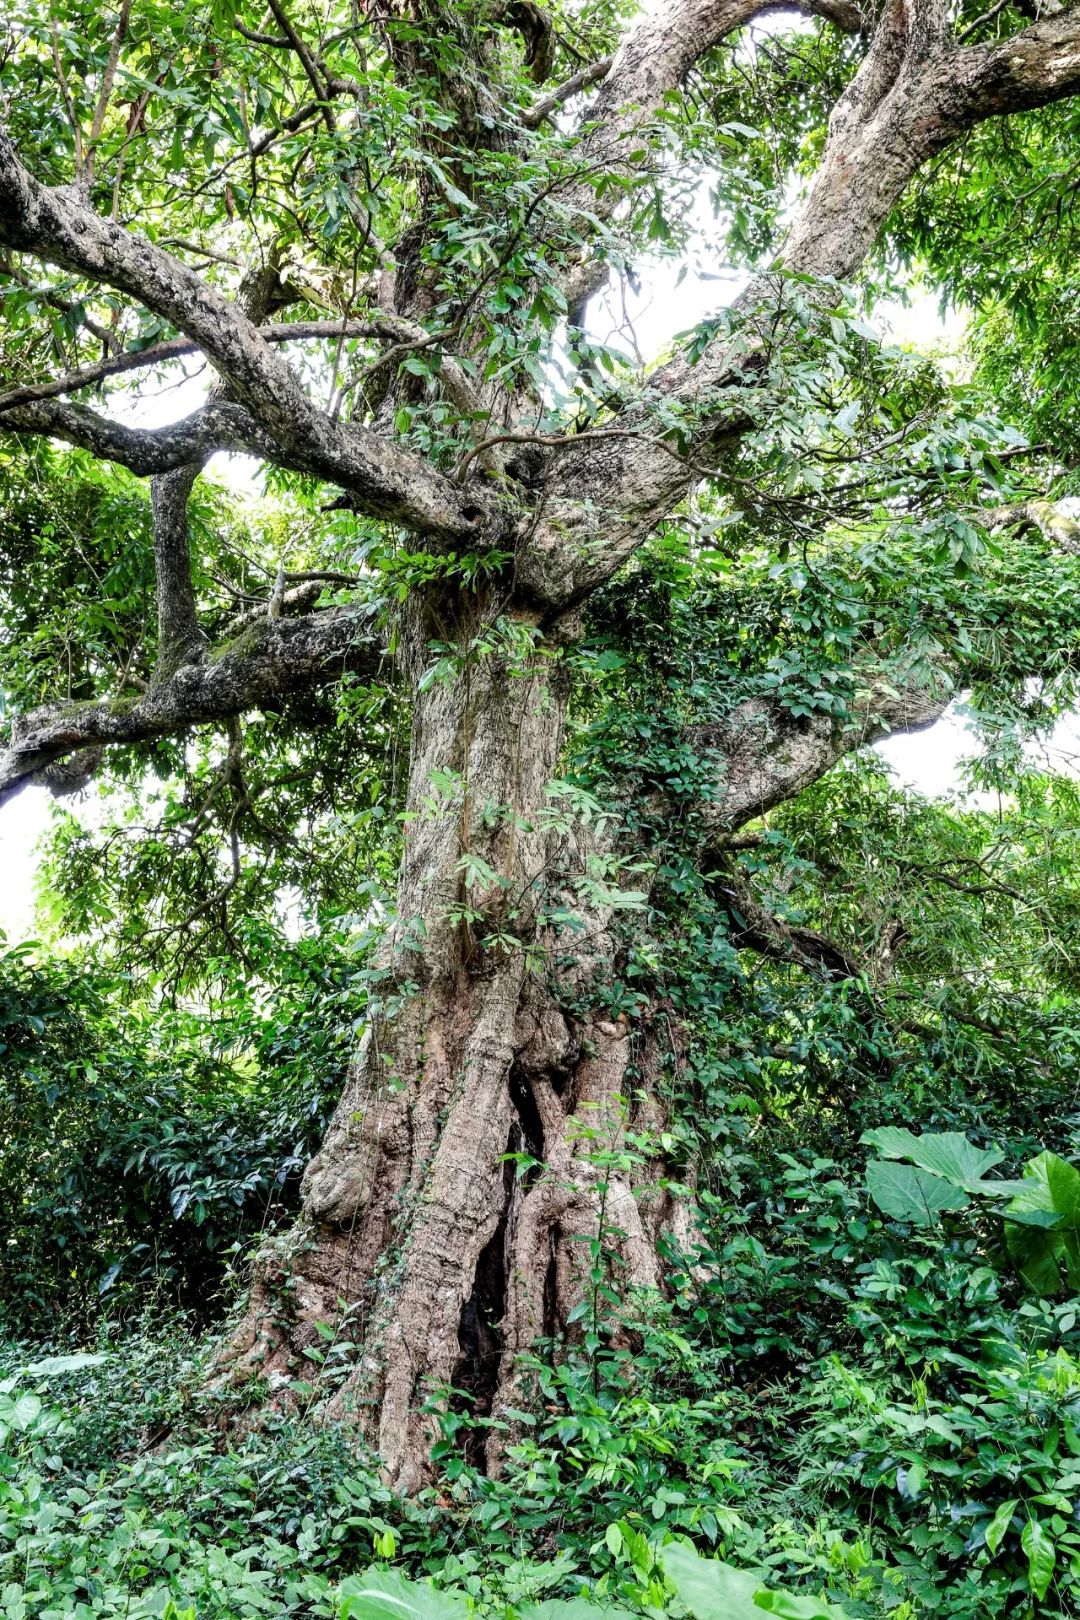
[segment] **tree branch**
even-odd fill
[[[621,412],[613,424],[654,438],[655,405],[675,406],[697,425],[683,471],[651,443],[589,444],[561,457],[547,483],[545,511],[517,562],[518,580],[551,612],[579,601],[621,566],[693,484],[701,457],[716,454],[718,432],[730,445],[751,425],[749,413],[732,420],[732,390],[753,387],[764,366],[767,344],[791,274],[821,283],[820,300],[835,298],[835,280],[848,280],[861,266],[886,218],[921,165],[984,118],[1045,104],[1080,90],[1080,6],[1037,23],[1000,45],[959,48],[948,36],[944,0],[889,0],[860,69],[832,111],[826,145],[807,204],[791,230],[775,265],[737,299],[733,312],[743,318],[736,343],[719,335],[695,364],[679,355],[651,375],[644,396]],[[646,113],[720,28],[727,29],[757,12],[748,0],[666,0],[624,45],[591,111],[600,133],[586,138],[584,148],[619,161],[620,143],[636,114],[618,108],[632,93]]]
[[[374,680],[381,665],[382,647],[372,628],[372,608],[331,610],[299,618],[263,619],[234,641],[214,649],[204,661],[181,665],[135,700],[48,704],[14,721],[10,745],[0,753],[0,806],[17,793],[34,775],[77,751],[105,746],[130,745],[186,731],[192,726],[226,720],[255,708],[280,708],[295,696],[350,672]]]
[[[294,466],[298,463],[284,459],[271,439],[265,434],[244,407],[222,403],[209,404],[175,424],[156,429],[138,429],[107,419],[83,406],[51,400],[42,400],[7,411],[2,422],[7,431],[51,436],[86,450],[99,457],[123,464],[141,477],[171,471],[197,458],[205,459],[218,450],[253,454]]]
[[[166,677],[182,665],[200,663],[205,657],[205,638],[199,625],[191,573],[188,513],[188,500],[202,464],[200,460],[155,477],[151,482],[158,624],[157,669],[159,676]]]
[[[743,703],[721,724],[695,728],[692,739],[701,750],[713,750],[724,758],[724,769],[715,798],[701,807],[711,846],[725,846],[729,834],[810,786],[845,756],[892,734],[921,730],[933,724],[946,709],[950,697],[911,684],[896,689],[879,682],[859,698],[845,724],[827,715],[795,717],[775,700],[758,696]]]
[[[798,966],[828,980],[837,981],[863,978],[865,970],[843,947],[816,930],[780,919],[758,899],[745,872],[734,862],[719,876],[719,885],[729,896],[737,913],[736,922],[743,924],[731,934],[731,942],[738,948],[749,948],[762,955]]]
[[[180,337],[159,342],[141,350],[125,351],[47,381],[18,385],[0,394],[0,413],[22,404],[72,393],[117,375],[153,367],[200,351],[198,344],[190,338]],[[440,336],[394,316],[380,315],[367,320],[339,319],[303,321],[258,326],[258,331],[265,343],[276,344],[315,339],[371,339],[394,342],[404,351],[439,343]]]
[[[1033,499],[1028,501],[982,510],[978,515],[988,529],[995,530],[1013,527],[1035,527],[1048,543],[1067,553],[1080,554],[1080,522],[1069,516],[1054,502],[1044,499]]]
[[[526,128],[536,129],[555,111],[569,99],[607,76],[615,59],[612,54],[596,61],[581,69],[548,94],[536,102],[523,113],[521,121]]]
[[[254,324],[188,267],[147,241],[102,218],[71,188],[47,188],[27,173],[6,133],[0,130],[0,244],[28,252],[133,296],[194,340],[256,422],[264,440],[260,454],[283,465],[297,466],[351,491],[358,511],[399,521],[417,532],[492,543],[507,539],[507,514],[494,495],[474,489],[464,491],[421,459],[366,428],[334,421],[308,398],[296,373],[264,340]],[[28,417],[22,431],[40,431]],[[43,410],[42,402],[27,410]]]

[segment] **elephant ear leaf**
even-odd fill
[[[984,1184],[985,1174],[1005,1157],[998,1148],[980,1149],[971,1144],[961,1132],[915,1134],[904,1128],[884,1127],[865,1132],[861,1138],[862,1143],[876,1147],[885,1159],[905,1159],[921,1169],[937,1175],[956,1186],[973,1193],[993,1190]]]
[[[439,1590],[426,1581],[413,1581],[395,1569],[384,1569],[372,1566],[363,1576],[348,1577],[339,1586],[337,1595],[339,1620],[468,1620],[471,1606],[467,1596]]]
[[[673,1542],[663,1548],[660,1554],[666,1578],[682,1604],[696,1620],[762,1620],[763,1611],[786,1620],[848,1620],[845,1611],[817,1597],[773,1591],[763,1586],[756,1575],[735,1568],[719,1560],[702,1558],[689,1545]]]
[[[968,1194],[939,1176],[913,1166],[884,1161],[873,1161],[868,1165],[866,1175],[868,1189],[878,1207],[891,1218],[912,1223],[919,1226],[931,1226],[942,1212],[962,1209],[970,1202]]]
[[[1066,1286],[1080,1288],[1080,1170],[1051,1152],[1042,1153],[1026,1165],[1016,1193],[1006,1208],[1005,1240],[1008,1251],[1025,1285],[1038,1295],[1052,1295]]]
[[[696,1620],[761,1620],[760,1610],[754,1603],[754,1594],[763,1588],[757,1575],[736,1569],[718,1560],[701,1558],[689,1545],[673,1543],[662,1548],[661,1556],[665,1575],[680,1601]]]

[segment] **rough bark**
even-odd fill
[[[579,931],[555,932],[547,916],[552,899],[567,893],[585,858],[586,837],[552,821],[546,795],[559,755],[567,699],[558,643],[574,629],[565,622],[539,642],[524,670],[489,656],[445,686],[420,687],[426,631],[413,617],[408,634],[415,712],[406,840],[395,921],[383,949],[379,1004],[322,1147],[304,1175],[302,1220],[285,1239],[272,1239],[257,1260],[249,1306],[220,1359],[223,1379],[289,1406],[295,1381],[319,1383],[306,1352],[326,1350],[326,1328],[350,1345],[347,1376],[327,1389],[326,1416],[355,1418],[398,1488],[412,1491],[427,1477],[427,1458],[450,1387],[466,1392],[472,1411],[504,1417],[530,1398],[521,1357],[539,1338],[573,1337],[596,1290],[589,1273],[600,1263],[625,1295],[661,1284],[660,1237],[677,1238],[689,1225],[686,1204],[667,1184],[662,1156],[647,1149],[665,1125],[650,1024],[604,1013],[602,991],[618,972],[609,909],[591,905]],[[728,831],[813,780],[844,754],[888,730],[931,723],[943,701],[913,692],[868,697],[861,723],[852,729],[797,722],[762,705],[745,705],[725,728],[698,740],[728,760],[716,820]],[[486,1448],[488,1466],[497,1466],[504,1442],[496,1435]],[[484,874],[469,888],[465,877],[478,859]]]
[[[397,1485],[409,1490],[422,1476],[434,1426],[424,1402],[456,1376],[468,1309],[491,1312],[493,1297],[473,1300],[482,1258],[501,1230],[505,1244],[509,1185],[505,1154],[525,1150],[529,1137],[519,1056],[534,1034],[522,1025],[523,996],[535,993],[534,951],[541,947],[538,908],[557,852],[545,792],[556,770],[567,698],[556,633],[539,642],[524,668],[510,673],[501,657],[467,663],[472,622],[457,626],[466,666],[453,682],[421,685],[431,627],[413,606],[404,638],[415,698],[406,839],[394,922],[382,951],[380,1001],[323,1145],[304,1176],[302,1220],[282,1256],[275,1245],[257,1263],[251,1304],[224,1358],[234,1379],[258,1374],[286,1401],[289,1382],[304,1369],[303,1352],[320,1344],[316,1323],[341,1323],[356,1343],[354,1368],[334,1399],[334,1410],[354,1409]]]
[[[936,691],[907,684],[898,689],[879,681],[857,698],[842,722],[826,715],[794,716],[770,698],[754,698],[739,706],[722,724],[697,728],[693,738],[700,747],[717,753],[725,764],[713,798],[701,808],[703,820],[711,839],[719,842],[745,824],[795,796],[831,769],[842,757],[894,733],[922,730],[941,717],[951,697],[947,689]]]

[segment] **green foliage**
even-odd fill
[[[270,1416],[258,1433],[228,1433],[198,1333],[228,1302],[250,1245],[284,1221],[382,980],[374,955],[400,855],[409,731],[399,684],[400,605],[452,591],[494,611],[409,653],[423,690],[453,694],[480,664],[520,680],[542,641],[535,624],[504,611],[509,552],[443,552],[337,509],[307,480],[276,470],[249,501],[200,479],[191,506],[197,610],[212,644],[265,607],[279,565],[368,611],[391,650],[385,688],[357,684],[108,758],[87,799],[54,817],[41,874],[40,944],[0,955],[0,1412],[0,1613],[4,1620],[393,1620],[753,1619],[761,1611],[800,1620],[1073,1620],[1080,1606],[1080,1129],[1075,1080],[1080,1055],[1080,788],[1030,757],[1080,695],[1080,564],[1037,534],[983,529],[986,506],[1072,490],[1078,432],[1074,103],[979,125],[898,206],[860,290],[789,283],[761,369],[725,388],[723,409],[749,428],[626,568],[585,604],[586,639],[554,655],[573,691],[565,750],[543,812],[561,837],[602,821],[615,847],[525,897],[573,957],[581,902],[611,913],[611,972],[576,989],[570,1014],[624,1018],[634,1037],[627,1087],[664,1115],[618,1152],[645,1199],[694,1200],[696,1230],[663,1250],[664,1298],[627,1297],[606,1270],[603,1232],[588,1240],[591,1296],[531,1364],[523,1411],[479,1418],[452,1395],[428,1486],[403,1502],[348,1430]],[[395,7],[288,8],[349,92],[328,129],[297,53],[257,41],[234,3],[139,3],[132,11],[89,183],[97,207],[185,256],[231,298],[257,241],[292,319],[375,315],[374,272],[387,254],[425,283],[424,320],[474,379],[532,399],[537,430],[559,437],[605,427],[614,405],[635,400],[671,449],[685,449],[697,425],[619,338],[568,326],[558,275],[581,262],[591,225],[582,186],[619,203],[598,236],[616,283],[672,253],[709,274],[769,262],[861,44],[809,19],[710,52],[658,113],[626,178],[581,172],[569,120],[552,119],[524,152],[506,124],[534,96],[518,38],[487,2],[428,6],[426,28]],[[53,697],[131,703],[157,658],[148,488],[134,477],[50,445],[5,443],[0,453],[0,623],[5,718]],[[927,801],[857,757],[724,843],[706,824],[725,788],[718,732],[748,702],[776,712],[790,735],[866,736],[869,694],[912,684],[963,696],[981,750],[968,775],[990,799]],[[37,175],[66,185],[108,63],[112,18],[85,0],[15,0],[3,65],[14,137]],[[148,345],[169,332],[129,298],[14,257],[0,267],[4,385]],[[374,344],[352,338],[298,363],[312,396],[454,470],[480,426],[439,384],[439,343],[397,357],[392,412]],[[972,315],[967,350],[953,372],[873,338],[866,307],[916,277]],[[555,79],[615,49],[632,6],[557,0]],[[747,893],[786,937],[825,935],[833,965],[748,946]],[[466,849],[454,919],[471,927],[508,878]],[[982,41],[1008,38],[1021,10],[961,3],[955,20]],[[743,315],[726,309],[685,337],[690,365],[718,333],[743,342]],[[474,66],[483,51],[505,63],[506,105],[478,101]],[[471,788],[456,760],[424,787],[465,814]],[[533,445],[505,464],[507,498],[531,488]],[[476,1430],[503,1443],[499,1475],[476,1470]],[[113,381],[104,406],[133,403]]]
[[[1007,1206],[1005,1236],[1009,1253],[1024,1283],[1038,1294],[1054,1294],[1066,1286],[1074,1293],[1080,1285],[1080,1171],[1052,1152],[1044,1152],[1025,1166],[1021,1183]]]
[[[211,1310],[231,1256],[259,1230],[284,1218],[295,1205],[298,1178],[339,1090],[364,998],[363,955],[330,945],[332,939],[299,943],[277,961],[275,997],[251,996],[239,978],[222,990],[210,1043],[203,1016],[174,1005],[138,1000],[124,982],[43,957],[28,945],[0,956],[0,1201],[5,1239],[0,1255],[3,1317],[20,1326],[59,1310],[69,1319],[130,1305],[148,1289],[205,1312]]]
[[[1011,1195],[1004,1208],[1006,1248],[1023,1283],[1037,1294],[1051,1295],[1066,1287],[1074,1291],[1080,1281],[1080,1171],[1053,1152],[1043,1152],[1024,1166],[1021,1181],[987,1182],[984,1174],[1005,1157],[998,1149],[978,1150],[958,1133],[914,1135],[906,1129],[889,1127],[865,1132],[861,1140],[888,1156],[884,1162],[872,1161],[867,1170],[867,1186],[875,1202],[891,1219],[932,1227],[942,1213],[968,1208],[973,1197],[994,1198]],[[911,1159],[912,1164],[892,1163],[897,1159]]]

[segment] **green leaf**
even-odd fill
[[[876,1147],[886,1159],[907,1159],[921,1168],[943,1177],[948,1181],[970,1192],[989,1190],[982,1185],[986,1172],[1004,1158],[1003,1152],[997,1149],[981,1150],[972,1145],[962,1133],[955,1132],[915,1134],[904,1128],[885,1127],[865,1132],[860,1139],[862,1143]]]
[[[905,1469],[900,1467],[897,1471],[897,1488],[904,1499],[914,1501],[918,1499],[924,1489],[927,1478],[927,1469],[921,1462],[915,1462]]]
[[[673,1542],[661,1549],[660,1556],[665,1574],[679,1599],[697,1620],[754,1620],[760,1613],[753,1596],[762,1588],[759,1577],[747,1572],[734,1569],[722,1561],[702,1559],[691,1547]]]
[[[398,1571],[373,1568],[364,1575],[343,1580],[338,1589],[338,1612],[342,1620],[462,1620],[470,1613],[470,1605],[465,1597],[438,1590],[425,1581],[412,1581]]]
[[[45,1358],[28,1365],[24,1370],[29,1376],[45,1376],[72,1371],[100,1365],[108,1359],[107,1355],[100,1353],[76,1353],[67,1355],[59,1355]]]
[[[1049,1588],[1056,1562],[1055,1544],[1038,1520],[1029,1519],[1024,1527],[1021,1538],[1021,1544],[1028,1559],[1028,1577],[1032,1592],[1041,1600]]]
[[[837,1606],[832,1605],[817,1597],[798,1595],[761,1589],[755,1596],[755,1607],[780,1617],[784,1620],[846,1620],[845,1612]]]
[[[991,1554],[996,1554],[1014,1516],[1018,1503],[1018,1499],[1010,1499],[998,1507],[985,1532],[985,1543]]]
[[[603,1605],[579,1597],[571,1599],[550,1599],[537,1603],[523,1604],[516,1607],[519,1620],[634,1620],[629,1611],[619,1607]]]
[[[11,1417],[15,1427],[24,1430],[28,1429],[36,1422],[42,1411],[42,1403],[39,1397],[27,1392],[16,1399]]]
[[[847,1620],[843,1610],[817,1597],[772,1591],[761,1584],[759,1577],[715,1559],[703,1559],[691,1548],[681,1543],[671,1543],[660,1550],[659,1556],[668,1580],[682,1603],[698,1620],[759,1620],[763,1611],[791,1620]]]
[[[1008,1215],[1015,1217],[1022,1212],[1045,1212],[1057,1215],[1063,1224],[1073,1227],[1080,1225],[1080,1170],[1051,1152],[1043,1152],[1024,1167],[1022,1182],[1018,1184],[1020,1189],[1008,1205]]]
[[[1005,1240],[1007,1249],[1025,1285],[1041,1296],[1055,1294],[1065,1286],[1080,1287],[1080,1171],[1054,1153],[1043,1152],[1025,1166],[1019,1189],[1006,1208]]]
[[[962,1209],[971,1201],[966,1193],[940,1177],[907,1165],[875,1161],[868,1165],[866,1175],[868,1189],[875,1202],[891,1218],[911,1222],[920,1226],[931,1226],[941,1212]]]

